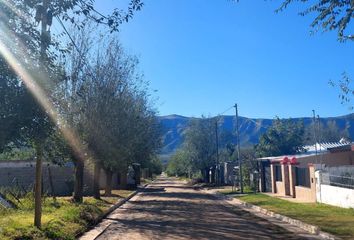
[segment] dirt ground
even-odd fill
[[[224,203],[216,198],[212,195],[194,189],[180,182],[167,178],[161,178],[106,218],[112,222],[109,226],[97,239],[104,240],[127,239],[125,240],[146,239],[304,239],[292,233],[261,218],[255,216],[236,207]]]

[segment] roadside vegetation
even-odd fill
[[[40,229],[33,226],[33,215],[34,207],[33,194],[29,194],[25,197],[20,199],[15,209],[0,209],[1,218],[0,219],[0,239],[4,240],[25,239],[41,240],[48,239],[74,239],[79,235],[85,232],[89,227],[94,225],[108,210],[109,208],[120,200],[129,196],[133,192],[125,190],[113,190],[111,197],[103,197],[98,200],[91,197],[84,197],[83,203],[74,203],[70,197],[56,197],[58,198],[47,197],[43,198],[42,228]]]
[[[238,165],[237,141],[237,136],[229,131],[221,130],[225,128],[220,127],[223,123],[222,118],[217,117],[209,118],[203,117],[199,119],[193,119],[189,122],[188,126],[183,135],[184,141],[182,145],[171,157],[166,167],[166,171],[169,176],[174,176],[198,179],[205,182],[210,180],[208,175],[210,170],[215,167],[218,163],[231,162]],[[265,131],[260,137],[258,144],[251,146],[242,146],[240,150],[240,156],[242,163],[243,186],[253,188],[255,183],[251,181],[251,177],[258,169],[257,163],[255,159],[262,157],[289,155],[300,153],[305,151],[303,146],[314,143],[313,129],[314,127],[313,123],[305,125],[302,120],[294,119],[285,119],[275,118],[271,125]],[[331,142],[338,141],[342,138],[348,138],[349,134],[347,129],[340,131],[334,122],[329,121],[325,124],[319,125],[322,129],[321,141],[326,142]]]
[[[309,203],[296,203],[263,194],[250,194],[245,196],[235,196],[239,199],[248,203],[256,205],[277,213],[302,221],[309,224],[318,226],[321,230],[335,235],[344,239],[354,239],[354,209],[348,209],[326,205],[327,204]]]
[[[13,209],[1,210],[2,216],[0,222],[0,239],[11,237],[15,239],[71,239],[79,232],[84,230],[117,199],[112,188],[113,174],[118,173],[120,182],[120,189],[127,189],[127,174],[133,171],[133,165],[148,169],[150,174],[160,174],[162,166],[156,156],[160,148],[161,140],[160,126],[149,85],[139,68],[139,59],[135,56],[127,53],[119,40],[117,33],[121,24],[128,22],[143,5],[141,0],[129,0],[123,9],[116,8],[110,13],[104,14],[95,9],[95,1],[90,0],[76,1],[42,1],[10,0],[0,2],[1,21],[0,40],[0,160],[35,160],[35,182],[19,187],[27,195],[13,201],[17,208]],[[42,183],[43,179],[42,166],[44,161],[62,165],[72,165],[74,169],[72,197],[58,198],[54,201],[44,196]],[[84,169],[93,175],[92,197],[84,198]],[[99,185],[101,169],[106,173],[104,193]],[[60,27],[54,33],[49,30],[52,25]],[[1,197],[10,201],[12,197],[2,193]]]

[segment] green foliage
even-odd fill
[[[141,163],[143,166],[148,165],[160,146],[160,132],[155,110],[151,106],[147,85],[142,79],[141,74],[137,71],[138,61],[136,57],[127,55],[116,37],[109,37],[102,43],[91,68],[84,70],[75,81],[77,90],[76,103],[80,105],[81,115],[78,126],[80,126],[83,140],[87,145],[93,160],[100,164],[104,169],[111,171],[115,171],[127,168],[131,163]]]
[[[251,187],[253,184],[250,179],[250,174],[253,174],[256,170],[258,171],[257,161],[255,161],[256,156],[256,152],[254,148],[242,148],[240,154],[240,156],[242,160],[242,167],[243,181],[243,185],[246,187]]]
[[[163,169],[163,165],[160,159],[156,156],[153,157],[152,156],[150,161],[149,161],[147,166],[146,167],[150,169],[152,173],[153,174],[158,175],[162,173]],[[145,168],[144,165],[143,168]]]
[[[315,16],[315,17],[310,26],[315,32],[321,29],[324,31],[337,31],[338,40],[342,42],[349,40],[350,41],[354,41],[354,33],[349,31],[353,31],[350,21],[354,18],[354,9],[352,1],[338,1],[316,0],[317,1],[302,0],[300,3],[306,5],[306,9],[299,13],[301,16],[310,15]],[[342,75],[342,79],[337,82],[329,81],[332,86],[338,85],[340,92],[339,97],[342,104],[348,105],[351,112],[354,108],[352,104],[352,100],[354,96],[354,90],[351,85],[352,81],[345,71]],[[285,0],[282,4],[277,10],[277,12],[285,10],[289,5],[300,2],[297,0]]]
[[[101,200],[97,200],[90,198],[86,198],[82,204],[73,203],[69,198],[57,198],[56,202],[51,198],[43,198],[43,224],[41,230],[32,226],[33,220],[33,210],[34,206],[33,201],[33,194],[21,198],[21,203],[18,207],[18,209],[12,209],[10,210],[0,209],[0,213],[2,216],[0,219],[0,239],[8,240],[21,239],[41,240],[54,239],[68,239],[66,240],[76,239],[77,235],[84,232],[89,227],[97,223],[98,218],[104,214],[111,206],[112,204],[117,202],[122,197],[116,197],[104,198]],[[125,197],[132,192],[124,191],[114,191],[115,195]]]
[[[52,95],[56,90],[57,85],[63,81],[63,69],[57,64],[58,56],[64,57],[72,48],[63,47],[63,33],[51,37],[50,32],[42,29],[42,36],[37,24],[44,18],[49,26],[54,21],[66,21],[81,30],[89,20],[101,25],[107,25],[111,31],[118,31],[119,26],[133,17],[135,12],[141,10],[143,4],[141,0],[130,0],[126,11],[117,8],[113,10],[111,14],[105,15],[101,13],[94,8],[95,1],[90,0],[78,1],[74,0],[66,1],[48,1],[48,12],[43,12],[43,2],[39,0],[28,1],[22,0],[10,0],[0,3],[1,16],[0,20],[2,24],[0,42],[9,48],[16,59],[16,63],[25,69],[46,95],[41,97],[53,102]],[[35,144],[40,146],[47,137],[52,135],[53,125],[49,119],[48,112],[55,109],[44,109],[30,93],[23,81],[13,70],[2,55],[0,61],[1,82],[0,89],[1,102],[0,107],[0,153],[10,144],[30,145]],[[48,37],[44,37],[47,33]]]
[[[217,163],[217,142],[218,140],[219,154],[219,163],[235,160],[235,137],[232,133],[225,131],[220,131],[222,122],[220,118],[207,118],[202,116],[202,118],[198,118],[191,119],[183,135],[184,139],[182,146],[172,157],[167,167],[167,173],[170,175],[196,176],[196,174],[205,173],[205,171]]]
[[[66,232],[64,226],[65,228],[65,224],[63,221],[59,220],[51,220],[53,221],[49,221],[44,227],[43,230],[45,234],[46,237],[50,239],[74,239],[73,236],[70,236],[70,233]]]
[[[260,137],[259,144],[255,145],[256,153],[259,157],[278,156],[290,154],[294,154],[302,150],[304,135],[304,127],[303,122],[294,122],[292,119],[284,120],[278,118],[273,121],[272,126],[268,128],[266,132]]]
[[[167,166],[167,167],[166,171],[169,176],[190,176],[190,175],[192,171],[192,164],[189,158],[189,153],[182,149],[180,149],[172,156]]]
[[[215,120],[213,119],[202,117],[202,119],[192,119],[185,133],[185,139],[183,147],[184,151],[188,154],[188,158],[191,163],[192,169],[197,169],[202,170],[211,166],[216,163],[216,141]]]
[[[301,3],[306,5],[306,9],[300,13],[301,16],[310,15],[316,16],[310,26],[316,31],[321,28],[325,31],[337,31],[338,35],[338,39],[341,41],[350,40],[354,40],[354,36],[353,33],[347,33],[346,31],[349,27],[350,20],[354,17],[353,1],[338,1],[316,0],[317,1],[302,0]],[[294,3],[300,2],[296,0],[285,0],[277,11],[282,11],[290,5]]]
[[[2,160],[6,161],[11,160],[24,160],[33,159],[34,155],[34,150],[33,148],[29,148],[23,147],[25,148],[11,148],[8,150],[0,154],[0,161]],[[11,145],[7,146],[10,147]]]
[[[349,76],[345,71],[342,75],[342,79],[337,82],[331,81],[328,83],[332,86],[338,88],[340,92],[339,92],[338,96],[340,100],[343,105],[347,105],[350,111],[351,109],[351,112],[354,108],[353,102],[352,102],[354,98],[354,88],[352,79]]]

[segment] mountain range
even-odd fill
[[[180,147],[183,142],[183,132],[187,129],[189,121],[193,118],[177,115],[169,115],[167,116],[160,116],[159,120],[162,126],[163,136],[163,146],[161,152],[161,158],[166,161],[168,160],[169,156],[175,152]],[[266,131],[269,126],[271,126],[274,119],[265,119],[259,118],[259,119],[243,117],[239,117],[240,135],[240,142],[241,146],[250,146],[258,143],[260,136]],[[336,117],[321,118],[321,125],[326,126],[330,123],[334,124],[340,131],[346,130],[350,138],[354,140],[354,113],[348,115]],[[235,116],[220,116],[220,131],[234,132],[235,126]],[[307,117],[303,118],[291,118],[296,121],[303,120],[305,127],[310,125],[314,119]]]

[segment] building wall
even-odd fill
[[[296,198],[296,191],[295,187],[296,181],[296,177],[295,170],[296,166],[292,164],[290,164],[288,165],[289,177],[289,184],[290,196],[293,196],[291,197]]]
[[[354,208],[354,189],[335,186],[330,185],[325,181],[325,177],[321,174],[321,170],[315,171],[316,185],[316,196],[317,202],[323,203],[335,206],[346,208]],[[353,166],[345,166],[341,167],[334,167],[325,169],[325,171],[334,173],[338,174],[349,172],[353,172],[354,168]]]
[[[276,164],[271,164],[272,176],[272,187],[273,185],[272,193],[273,193],[279,196],[291,196],[302,201],[307,202],[316,202],[316,192],[315,173],[315,169],[313,165],[308,165],[310,174],[310,187],[296,186],[295,165],[285,164],[281,164],[282,172],[282,181],[275,181],[274,170]]]
[[[273,164],[270,165],[271,173],[271,184],[272,192],[273,194],[277,193],[277,187],[275,177],[275,165]]]
[[[316,198],[313,197],[313,192],[311,188],[304,187],[300,186],[295,186],[296,195],[296,199],[298,199],[302,201],[309,202],[316,202]]]
[[[303,157],[299,156],[296,166],[303,168],[310,166],[310,177],[311,187],[309,188],[304,187],[300,186],[295,186],[296,182],[296,177],[294,171],[294,165],[293,167],[289,164],[284,166],[285,168],[282,167],[282,181],[280,182],[275,180],[275,165],[280,163],[272,163],[270,167],[271,171],[271,179],[272,193],[283,196],[289,195],[296,198],[306,201],[312,202],[316,201],[316,194],[315,177],[313,164],[324,164],[328,167],[340,166],[349,165],[354,165],[354,151],[346,151],[348,152],[329,153],[321,155],[316,156],[312,155],[312,156]],[[262,185],[259,189],[262,190]]]
[[[315,155],[304,157],[298,158],[299,166],[304,167],[308,165],[309,164],[320,164],[320,163],[324,164],[328,166],[333,166],[350,165],[354,165],[354,153],[353,151],[349,151],[347,152],[329,153],[315,156]]]
[[[315,168],[314,166],[310,164],[308,167],[309,167],[310,183],[310,187],[298,186],[294,186],[295,188],[295,198],[305,202],[316,202],[316,187],[315,172]]]
[[[65,166],[60,166],[48,163],[43,163],[42,170],[43,192],[49,194],[53,194],[57,196],[67,196],[72,195],[74,184],[74,168],[73,164],[68,164]],[[36,164],[35,161],[7,161],[5,162],[0,162],[0,187],[16,187],[25,190],[30,191],[33,189],[35,180],[35,168]],[[90,195],[93,193],[93,173],[92,166],[86,165],[84,172],[84,195]],[[106,177],[104,172],[102,169],[100,179],[100,186],[102,190],[105,186],[106,182]],[[118,188],[118,179],[117,174],[114,174],[112,178],[112,185],[113,189]],[[53,183],[53,190],[50,183],[51,179]]]
[[[16,187],[23,190],[31,191],[34,187],[35,175],[35,162],[20,162],[18,166],[14,163],[9,164],[5,162],[6,163],[0,163],[0,187]],[[43,192],[50,194],[54,193],[54,194],[59,196],[66,195],[72,192],[73,186],[73,174],[74,172],[72,166],[67,166],[61,167],[49,164],[43,164],[42,171],[43,175],[42,179],[43,183]],[[50,183],[50,176],[49,172],[51,173],[51,177],[53,184],[53,190]]]
[[[290,195],[289,174],[289,169],[287,164],[281,164],[282,179],[283,185],[283,195]]]
[[[354,208],[354,189],[350,189],[333,186],[328,185],[324,185],[322,184],[320,188],[320,192],[321,192],[320,196],[318,196],[317,200],[318,202],[327,204],[340,207],[347,208]]]
[[[276,194],[281,196],[285,196],[285,190],[284,183],[281,181],[276,181],[276,192],[275,192]]]

